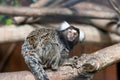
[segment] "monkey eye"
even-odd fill
[[[72,33],[75,35],[77,35],[77,32]]]
[[[69,29],[68,32],[71,33],[72,33],[72,30]]]

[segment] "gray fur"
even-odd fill
[[[60,61],[65,61],[65,59],[67,59],[69,51],[67,50],[61,42],[58,36],[58,34],[55,29],[43,28],[39,28],[41,29],[36,29],[38,30],[33,31],[29,34],[25,40],[24,44],[22,46],[22,55],[23,55],[28,66],[31,70],[32,72],[35,76],[37,80],[49,80],[45,78],[48,78],[43,68],[44,67],[48,65],[46,64],[50,64],[52,69],[56,70],[58,67],[58,66],[62,65],[62,62]]]

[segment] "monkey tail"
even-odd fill
[[[35,76],[36,80],[49,80],[49,79],[44,69],[43,68],[43,67],[39,61],[37,61],[39,60],[35,58],[35,56],[28,55],[25,57],[28,57],[26,62],[31,70],[31,71]]]
[[[26,52],[25,46],[23,43],[22,50],[22,54],[24,58],[26,63],[30,69],[32,73],[35,77],[36,80],[49,80],[49,79],[44,69],[43,68],[43,67],[36,55],[34,55],[35,53],[30,54],[30,52],[28,49]]]

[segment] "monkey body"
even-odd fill
[[[22,54],[25,59],[26,62],[29,68],[30,68],[32,72],[35,76],[37,80],[49,80],[45,72],[44,67],[47,67],[47,65],[51,65],[50,66],[53,70],[57,70],[59,66],[63,65],[68,64],[72,65],[74,61],[74,58],[72,61],[70,58],[70,63],[68,58],[69,54],[69,51],[79,42],[80,36],[79,33],[83,33],[79,32],[79,29],[76,28],[71,26],[66,22],[64,22],[61,26],[66,28],[57,29],[47,28],[43,28],[37,29],[33,31],[29,34],[25,40],[23,45],[22,46]],[[81,38],[82,38],[80,41],[84,40],[83,39],[84,38],[82,34]]]
[[[47,77],[46,73],[45,73],[43,68],[47,66],[49,64],[53,70],[57,70],[58,66],[62,65],[64,61],[68,59],[68,55],[69,51],[68,50],[59,39],[58,34],[55,29],[51,29],[41,28],[42,29],[38,29],[30,33],[26,39],[22,47],[22,53],[28,66],[31,70],[34,75],[40,78],[36,78],[39,80],[45,80],[44,77]],[[46,80],[48,80],[47,78]]]
[[[53,64],[51,65],[52,69],[57,69],[59,65],[60,63],[61,65],[60,61],[62,58],[62,53],[64,53],[64,58],[66,55],[66,59],[67,58],[69,51],[67,50],[59,39],[58,34],[55,29],[45,28],[40,28],[42,29],[38,29],[30,33],[26,39],[23,45],[23,48],[26,48],[26,51],[25,49],[21,49],[24,50],[23,53],[23,55],[27,54],[37,56],[39,61],[43,66],[48,66],[45,64]]]

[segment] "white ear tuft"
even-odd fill
[[[85,37],[85,35],[83,31],[81,30],[79,30],[80,34],[79,35],[79,41],[82,42],[84,41]]]
[[[68,28],[69,26],[70,28],[70,24],[65,21],[60,25],[59,31],[60,30],[64,30]]]

